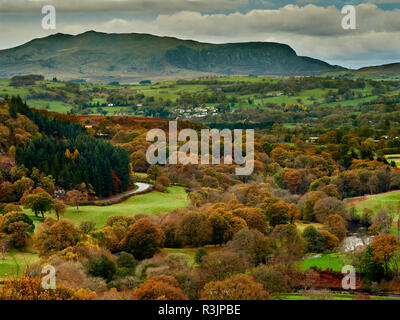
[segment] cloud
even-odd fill
[[[369,32],[400,32],[400,9],[388,11],[380,9],[375,4],[363,4],[356,7],[357,17],[357,30],[344,30],[341,23],[343,16],[338,8],[332,6],[325,8],[310,4],[303,7],[288,5],[280,9],[268,10],[253,10],[245,14],[237,12],[229,14],[206,14],[190,11],[183,11],[176,13],[158,15],[155,20],[137,19],[130,20],[118,18],[96,25],[96,28],[106,32],[146,32],[167,35],[175,35],[187,38],[203,38],[208,37],[213,38],[230,39],[268,35],[279,33],[290,33],[290,34],[326,37],[362,35]],[[69,29],[76,28],[72,25]]]
[[[258,41],[269,41],[289,44],[300,54],[322,59],[331,63],[339,64],[350,67],[360,67],[366,65],[386,63],[396,61],[400,50],[400,9],[384,10],[380,8],[375,4],[369,3],[356,6],[357,18],[357,30],[343,30],[341,26],[342,15],[339,8],[332,6],[323,7],[313,4],[309,4],[304,6],[288,5],[278,9],[258,9],[247,12],[219,13],[202,13],[195,10],[189,10],[160,14],[153,18],[144,17],[134,18],[127,18],[117,14],[115,18],[107,16],[94,20],[81,19],[91,15],[82,15],[75,19],[65,14],[57,16],[57,32],[76,34],[90,30],[113,33],[148,33],[214,43]],[[41,30],[39,21],[18,25],[0,20],[0,44],[15,45],[29,40],[33,37],[43,36],[47,33]],[[2,27],[8,28],[7,32]]]
[[[212,12],[220,10],[232,10],[247,5],[248,0],[67,0],[0,0],[0,13],[5,14],[13,14],[40,13],[43,6],[48,5],[52,5],[56,8],[57,12],[63,13],[70,12],[80,13],[85,12],[129,12],[137,14],[152,14],[169,13],[186,10],[205,12]]]

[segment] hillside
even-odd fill
[[[306,57],[298,56],[294,50],[287,45],[276,43],[259,42],[222,44],[218,45],[178,39],[169,37],[161,37],[145,34],[109,34],[90,31],[76,36],[59,33],[43,38],[33,40],[23,45],[13,48],[0,51],[0,77],[9,77],[20,74],[42,74],[47,77],[57,77],[61,79],[72,79],[76,78],[96,81],[119,80],[129,81],[147,78],[155,79],[186,78],[213,74],[246,75],[251,74],[286,75],[316,75],[328,72],[345,70],[340,67],[330,65],[322,61]]]
[[[356,71],[357,76],[368,76],[366,75],[375,76],[381,76],[396,77],[400,77],[400,63],[391,63],[393,64],[389,64],[378,66],[368,67],[362,68]]]
[[[337,72],[331,72],[324,74],[327,76],[338,76],[342,78],[357,79],[391,79],[395,80],[400,79],[400,63],[391,63],[382,65],[365,67],[355,70],[348,70]]]

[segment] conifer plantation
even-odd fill
[[[9,101],[9,109],[10,115],[15,117],[19,113],[26,116],[38,126],[40,133],[26,144],[17,146],[16,151],[16,162],[30,169],[35,168],[56,178],[56,184],[68,190],[82,183],[92,187],[96,195],[104,197],[127,190],[129,182],[129,157],[125,150],[104,140],[93,137],[79,124],[58,119],[46,112],[42,112],[30,109],[19,97],[12,97]]]

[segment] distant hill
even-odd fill
[[[298,56],[292,48],[284,44],[264,42],[235,43],[223,44],[211,44],[168,37],[162,37],[146,34],[109,34],[90,31],[75,36],[60,33],[43,38],[33,40],[23,45],[13,48],[0,51],[0,77],[10,77],[23,74],[41,74],[47,77],[56,77],[60,79],[82,79],[94,81],[138,80],[147,79],[187,78],[205,75],[215,75],[219,74],[230,75],[277,75],[282,76],[317,75],[329,72],[339,72],[347,69],[337,66],[333,66],[320,60]]]
[[[400,77],[400,63],[391,63],[393,64],[389,64],[378,66],[368,67],[362,68],[356,71],[356,75],[362,76],[365,75],[372,75],[394,77]]]
[[[373,79],[377,80],[382,79],[400,79],[400,63],[392,63],[388,64],[376,66],[364,67],[356,70],[352,70],[348,69],[344,71],[336,72],[329,72],[324,75],[326,76],[343,77],[357,79],[357,78],[366,79]]]

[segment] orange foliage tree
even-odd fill
[[[134,223],[129,229],[124,238],[122,239],[121,244],[122,249],[128,252],[133,254],[136,259],[141,260],[146,258],[150,258],[164,246],[165,236],[163,230],[156,224],[147,218],[143,218]]]
[[[243,274],[237,274],[239,275],[234,275],[226,280],[210,282],[206,284],[201,293],[201,299],[204,300],[268,300],[270,297],[267,291],[263,289],[262,284],[255,282],[250,276]]]
[[[144,283],[134,292],[133,297],[139,300],[187,300],[187,298],[179,287],[178,283],[174,277],[170,276],[160,275],[162,276],[156,276],[151,278]]]
[[[375,237],[372,241],[370,246],[372,249],[372,255],[373,253],[372,259],[375,263],[379,264],[383,264],[386,272],[388,271],[388,265],[393,256],[395,251],[399,249],[399,243],[395,235],[382,234]]]
[[[43,256],[52,254],[71,246],[75,246],[84,237],[82,231],[71,222],[67,220],[62,220],[58,221],[53,218],[47,218],[44,222],[40,227],[38,231],[34,237],[34,246],[39,250],[39,254]]]

